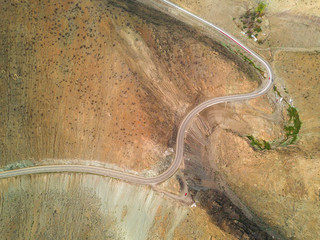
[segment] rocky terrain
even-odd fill
[[[167,144],[174,136],[174,132],[184,114],[197,103],[214,96],[223,95],[231,89],[249,91],[255,87],[255,83],[243,84],[247,77],[236,64],[229,64],[230,60],[220,52],[211,50],[213,43],[210,39],[200,41],[193,30],[178,24],[172,19],[163,20],[163,15],[157,16],[155,11],[153,20],[142,12],[144,18],[131,14],[120,7],[97,1],[76,3],[42,3],[8,4],[0,11],[6,17],[2,27],[1,93],[4,97],[1,101],[1,113],[5,120],[1,122],[1,138],[2,166],[14,162],[29,159],[39,162],[45,159],[68,159],[93,160],[116,165],[122,168],[138,171],[149,169],[164,158],[163,152],[174,143]],[[31,9],[28,16],[24,14],[26,9]]]
[[[187,112],[197,104],[212,97],[253,91],[259,85],[260,79],[257,72],[239,57],[232,54],[217,41],[201,33],[197,29],[135,2],[117,1],[75,1],[50,2],[25,1],[5,2],[0,12],[4,19],[0,24],[0,92],[3,97],[0,101],[0,163],[1,167],[27,160],[33,164],[84,164],[104,166],[145,175],[155,175],[168,167],[174,155],[175,137],[180,122]],[[318,46],[317,5],[306,16],[305,11],[312,2],[299,3],[303,8],[279,1],[267,6],[266,17],[270,25],[270,35],[261,46],[242,35],[232,19],[241,15],[245,9],[256,3],[248,1],[202,1],[185,0],[176,2],[222,27],[248,44],[270,61],[276,74],[276,84],[285,98],[293,99],[303,123],[299,140],[295,145],[267,151],[254,151],[246,136],[251,135],[270,141],[281,138],[286,117],[285,110],[273,90],[266,96],[246,102],[220,105],[204,110],[192,124],[188,133],[184,167],[178,174],[187,180],[189,191],[199,207],[191,208],[168,198],[148,187],[132,185],[111,179],[81,174],[45,174],[0,180],[1,226],[2,239],[269,239],[275,233],[277,238],[312,239],[319,235],[319,191],[320,187],[319,164],[319,112],[317,102],[319,94]],[[174,178],[161,187],[174,192],[179,189],[179,182]],[[284,28],[287,32],[284,37],[279,34]]]
[[[207,173],[215,169],[226,179],[230,187],[244,203],[267,223],[288,239],[317,239],[320,233],[319,204],[320,169],[319,162],[319,108],[317,103],[319,98],[319,46],[319,26],[320,6],[318,2],[312,1],[267,1],[266,19],[270,26],[271,31],[265,42],[261,45],[241,34],[239,29],[233,22],[233,17],[238,17],[248,9],[256,7],[256,1],[226,1],[222,4],[218,1],[191,1],[176,2],[211,21],[219,24],[264,56],[271,63],[276,75],[276,85],[286,99],[290,99],[299,112],[302,123],[298,142],[292,146],[279,148],[271,151],[254,152],[243,137],[245,129],[252,127],[246,134],[252,134],[263,139],[270,140],[281,137],[281,115],[285,116],[285,111],[277,110],[273,112],[259,99],[253,100],[243,104],[238,103],[231,106],[233,114],[239,117],[240,122],[247,120],[245,125],[225,124],[228,120],[224,120],[224,124],[205,117],[206,124],[208,129],[214,129],[208,135],[206,150],[211,166]],[[277,106],[281,106],[279,98],[274,99],[272,90],[267,97]],[[254,116],[248,114],[252,109],[253,101],[256,108]],[[269,120],[269,124],[262,124],[261,119]],[[214,118],[215,114],[209,116]]]

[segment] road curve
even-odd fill
[[[38,166],[12,170],[0,172],[0,178],[8,178],[23,175],[44,173],[63,172],[69,172],[86,173],[110,177],[126,181],[132,183],[146,185],[154,185],[163,182],[173,176],[180,166],[183,160],[184,141],[187,128],[193,117],[206,108],[216,104],[250,99],[255,98],[264,94],[272,87],[273,81],[273,73],[268,63],[258,55],[243,44],[241,43],[235,38],[223,30],[211,23],[167,0],[161,0],[162,2],[194,19],[218,32],[235,43],[263,65],[267,74],[267,83],[261,88],[251,93],[236,95],[232,95],[214,98],[204,102],[197,106],[187,114],[187,115],[180,124],[176,141],[176,153],[175,158],[171,166],[163,173],[155,177],[147,178],[115,170],[98,167],[81,165],[56,165]]]

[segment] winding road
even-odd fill
[[[8,178],[23,175],[44,173],[63,172],[72,172],[93,174],[98,175],[115,178],[136,184],[149,185],[154,185],[165,181],[174,175],[179,168],[183,160],[184,142],[185,137],[189,124],[195,116],[203,110],[211,106],[221,103],[252,99],[267,93],[272,86],[273,82],[273,76],[271,68],[267,62],[235,38],[223,30],[211,23],[167,0],[160,0],[169,7],[178,10],[194,20],[211,28],[212,30],[217,31],[236,44],[263,65],[267,73],[266,84],[261,88],[251,93],[236,95],[232,95],[215,98],[204,102],[197,106],[191,111],[188,114],[181,123],[178,132],[176,142],[176,153],[175,158],[171,166],[163,173],[155,177],[146,178],[144,177],[135,175],[120,171],[99,167],[80,165],[51,165],[30,167],[0,172],[0,178]]]

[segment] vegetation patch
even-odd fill
[[[259,33],[263,32],[262,31],[262,27],[263,17],[265,14],[266,4],[262,2],[260,2],[256,8],[249,9],[242,15],[239,17],[240,22],[238,26],[249,38],[253,39],[259,43],[260,44],[264,43],[263,42],[263,41],[258,39]],[[232,19],[235,20],[235,18]]]
[[[298,136],[302,123],[300,120],[299,115],[297,109],[291,106],[290,105],[288,109],[287,109],[289,117],[290,117],[287,125],[284,126],[284,129],[286,133],[286,140],[283,142],[287,142],[289,139],[289,144],[291,144],[297,141]]]
[[[251,135],[247,136],[247,138],[251,141],[250,144],[252,147],[258,150],[270,150],[271,148],[271,144],[268,142],[264,140],[259,140],[255,138]]]
[[[263,71],[259,66],[255,65],[255,63],[249,58],[239,51],[237,52],[240,54],[243,59],[243,60],[247,62],[251,65],[257,70],[259,71],[261,75],[264,75],[264,72]]]
[[[268,142],[264,140],[260,140],[255,138],[251,135],[247,136],[247,137],[250,141],[251,146],[256,149],[259,150],[268,150],[281,146],[287,146],[294,143],[298,140],[298,135],[301,128],[302,123],[299,116],[298,110],[294,107],[285,99],[284,99],[279,91],[275,85],[273,89],[277,96],[281,99],[283,100],[288,107],[287,110],[288,119],[286,123],[283,128],[285,133],[285,137],[282,139],[276,141]],[[287,93],[287,91],[285,88],[285,92]]]
[[[299,117],[299,116],[298,112],[296,108],[292,106],[289,106],[287,109],[287,114],[288,112],[289,120],[288,119],[287,124],[284,125],[284,129],[286,136],[280,143],[281,145],[286,146],[295,143],[298,139],[298,135],[301,128],[302,123]]]
[[[1,171],[6,171],[11,170],[24,168],[34,166],[34,162],[27,160],[23,160],[25,161],[11,163],[5,166],[1,169],[0,170]]]
[[[259,71],[259,72],[262,76],[264,75],[264,71],[258,66],[249,58],[238,49],[233,50],[231,46],[222,42],[219,43],[224,47],[230,52],[239,56],[240,55],[243,60],[248,63],[252,66],[257,70]]]

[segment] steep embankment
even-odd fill
[[[151,239],[208,239],[212,237],[216,239],[236,239],[231,235],[222,231],[210,221],[204,210],[188,207],[166,198],[143,186],[136,186],[110,179],[97,176],[78,174],[53,174],[47,175],[43,174],[0,180],[0,194],[1,216],[0,223],[1,239]]]
[[[211,1],[177,0],[176,2],[205,18],[220,25],[266,57],[271,64],[275,74],[275,82],[282,95],[298,109],[302,123],[298,142],[289,147],[283,147],[270,151],[253,151],[246,140],[240,136],[251,135],[270,141],[279,139],[285,134],[281,129],[285,123],[281,117],[286,115],[286,106],[272,90],[269,95],[270,102],[265,98],[256,99],[245,103],[228,105],[222,110],[220,106],[207,111],[206,115],[202,114],[201,125],[192,127],[206,133],[207,138],[190,142],[190,146],[197,146],[193,143],[200,141],[203,155],[207,156],[207,162],[200,158],[189,162],[188,174],[193,172],[194,167],[199,166],[194,178],[199,180],[195,183],[216,188],[222,188],[209,181],[211,176],[225,179],[234,191],[246,205],[271,226],[278,230],[287,238],[300,239],[317,239],[320,233],[319,222],[319,189],[320,185],[319,144],[319,67],[319,11],[320,3],[315,1],[266,1],[267,5],[265,19],[263,24],[269,24],[270,34],[261,46],[242,34],[232,18],[239,18],[248,9],[256,7],[256,1],[223,1]],[[208,211],[214,211],[219,207],[208,204]],[[218,112],[223,112],[225,118],[216,117]],[[234,217],[234,221],[238,221],[238,217]],[[203,161],[202,167],[198,161]],[[197,136],[204,136],[198,133]]]

